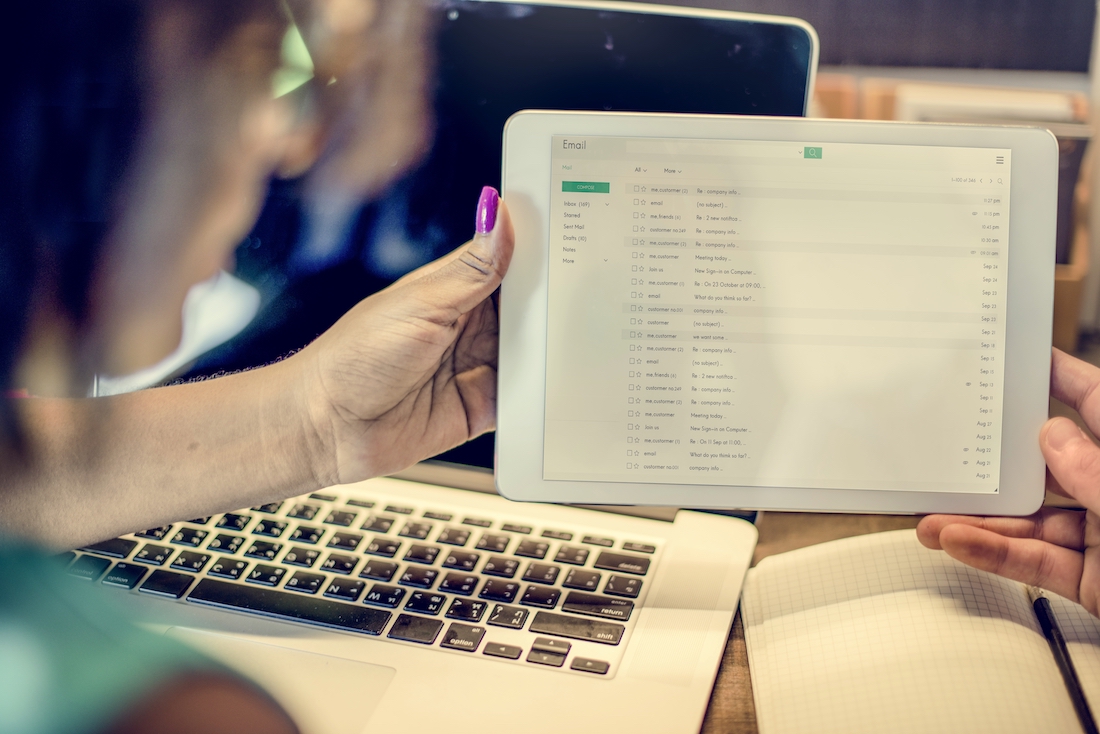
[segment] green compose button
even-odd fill
[[[610,193],[610,186],[609,182],[589,182],[563,181],[562,186],[562,191],[572,193]]]

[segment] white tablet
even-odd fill
[[[503,194],[515,225],[517,249],[502,287],[496,479],[499,492],[512,499],[576,503],[875,512],[1026,514],[1038,508],[1044,496],[1044,467],[1036,437],[1047,416],[1054,270],[1057,144],[1050,132],[1028,128],[652,114],[523,112],[511,117],[504,134]]]

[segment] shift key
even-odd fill
[[[611,645],[619,645],[625,630],[624,625],[539,611],[529,626],[529,631],[536,634],[544,634],[581,640],[591,641]]]

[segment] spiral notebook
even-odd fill
[[[1100,621],[1072,602],[1048,594],[1080,687],[1068,682],[1038,619],[1026,586],[964,566],[940,552],[923,549],[911,529],[845,539],[769,557],[750,572],[745,585],[742,608],[756,711],[761,734],[796,732],[976,732],[1091,731],[1089,708],[1100,713]],[[1073,697],[1088,701],[1079,717]]]

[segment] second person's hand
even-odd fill
[[[1087,511],[1046,508],[1027,518],[1010,518],[931,515],[921,520],[917,535],[925,546],[946,551],[951,556],[971,566],[1049,590],[1082,604],[1094,615],[1100,614],[1100,447],[1071,420],[1057,417],[1046,422],[1039,435],[1040,446],[1048,466],[1047,489],[1078,500]],[[1100,369],[1054,349],[1051,376],[1051,395],[1074,408],[1094,433],[1100,432]]]

